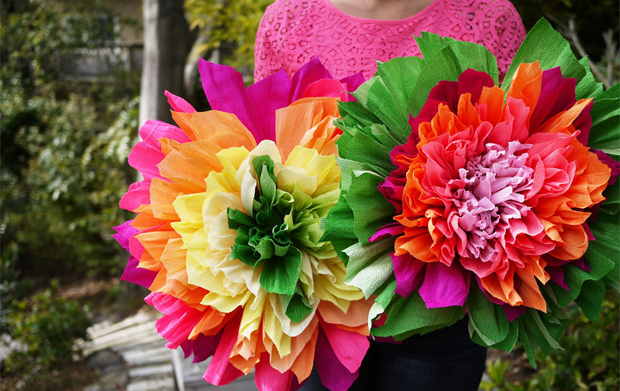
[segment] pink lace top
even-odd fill
[[[335,78],[343,78],[361,70],[368,80],[376,71],[376,60],[385,61],[395,57],[421,55],[413,36],[423,31],[436,33],[442,36],[483,44],[497,57],[500,75],[504,74],[516,50],[525,36],[525,30],[519,15],[509,0],[436,0],[420,13],[401,20],[376,20],[354,17],[342,12],[328,0],[277,0],[266,9],[257,33],[255,52],[255,82],[283,68],[290,75],[316,55]]]

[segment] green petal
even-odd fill
[[[561,66],[562,74],[565,78],[575,78],[579,81],[586,76],[586,72],[582,64],[579,63],[572,50],[568,41],[549,24],[545,19],[541,19],[537,23],[529,32],[518,50],[507,72],[501,87],[505,91],[507,91],[513,76],[520,64],[525,63],[532,63],[538,60],[543,70]]]
[[[301,288],[298,283],[296,287],[295,294],[291,295],[281,295],[280,297],[284,307],[286,311],[286,315],[294,322],[298,323],[302,321],[306,316],[312,313],[312,308],[310,305]]]
[[[294,246],[290,246],[287,254],[283,257],[277,257],[264,261],[259,281],[262,287],[269,292],[287,295],[291,295],[294,293],[298,278],[301,271],[302,257],[301,251]]]
[[[452,307],[428,309],[417,291],[412,293],[406,298],[398,297],[387,310],[387,320],[383,326],[372,330],[372,334],[376,336],[383,337],[393,336],[397,339],[403,339],[412,335],[419,334],[424,334],[434,330],[446,327],[453,324],[464,317],[464,309],[461,307]]]
[[[480,289],[477,284],[473,283],[467,298],[467,307],[469,310],[469,318],[470,334],[476,333],[485,346],[492,346],[503,341],[507,338],[510,331],[510,324],[501,306],[492,303]]]

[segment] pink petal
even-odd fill
[[[180,129],[172,125],[162,122],[148,120],[141,128],[139,133],[143,141],[139,142],[131,151],[128,158],[130,166],[140,171],[146,180],[154,178],[161,178],[157,165],[163,160],[165,156],[161,151],[161,145],[158,140],[162,138],[168,138],[180,142],[185,142],[189,141],[189,137]]]
[[[148,303],[153,306],[165,315],[156,322],[156,328],[159,334],[170,342],[166,346],[171,349],[175,349],[187,340],[193,329],[202,317],[202,312],[188,306],[180,300],[171,296],[156,292],[149,295],[145,300]]]
[[[505,112],[503,117],[500,121],[489,134],[489,142],[500,145],[507,149],[509,142],[514,141],[525,143],[529,135],[529,131],[526,123],[530,108],[526,106],[523,101],[512,98],[508,98],[505,107]]]
[[[465,302],[469,290],[470,280],[466,272],[455,265],[449,267],[438,262],[427,264],[424,280],[418,291],[426,304],[427,308],[439,308],[453,306],[463,306]]]
[[[563,79],[560,67],[555,68],[543,71],[541,87],[541,91],[535,108],[530,119],[530,129],[537,129],[546,121],[560,112],[567,109],[576,103],[575,92],[576,79]]]
[[[334,79],[322,79],[312,83],[308,86],[304,92],[303,98],[310,97],[331,97],[338,98],[342,95],[343,91],[343,87],[341,83]]]
[[[319,332],[317,340],[315,355],[315,365],[320,378],[323,385],[332,391],[346,391],[353,383],[359,374],[358,371],[351,373],[340,361],[334,352],[330,343],[322,328],[319,328]]]
[[[369,238],[369,242],[373,242],[389,236],[398,236],[404,232],[404,226],[396,222],[388,224],[382,227],[374,234]]]
[[[149,289],[157,275],[157,272],[142,268],[139,267],[139,259],[131,255],[120,279],[123,281],[131,282]]]
[[[392,254],[392,259],[394,266],[394,272],[397,284],[397,287],[395,293],[403,297],[407,297],[415,289],[419,286],[423,278],[424,274],[421,269],[427,264],[414,258],[410,255],[406,254],[399,256]]]
[[[295,376],[293,372],[289,370],[284,373],[279,372],[279,371],[271,366],[269,362],[269,357],[268,353],[262,353],[260,360],[255,367],[255,383],[259,391],[289,391],[292,387]]]
[[[237,340],[242,311],[238,311],[231,321],[226,325],[219,344],[211,361],[203,377],[204,380],[215,385],[223,385],[227,384],[243,375],[243,372],[236,368],[229,362],[229,358]]]
[[[150,181],[144,180],[144,181],[132,183],[127,192],[123,196],[120,201],[119,206],[123,209],[130,211],[134,211],[138,209],[141,205],[146,205],[150,204]]]
[[[192,105],[182,98],[173,94],[168,91],[164,91],[166,96],[169,104],[173,110],[179,112],[192,113],[196,112]]]
[[[314,82],[321,79],[333,79],[331,75],[319,60],[317,57],[314,57],[297,71],[296,71],[291,80],[292,86],[289,97],[289,102],[293,102],[303,97],[308,86]]]
[[[334,353],[340,362],[348,371],[352,373],[358,370],[369,347],[369,342],[367,337],[359,333],[341,329],[337,326],[326,322],[322,322],[321,326],[331,346]]]

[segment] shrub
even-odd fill
[[[5,370],[14,375],[18,374],[27,375],[49,371],[55,367],[71,362],[73,357],[82,353],[74,344],[77,339],[87,340],[87,329],[91,324],[88,314],[89,310],[81,306],[77,301],[67,299],[59,295],[57,281],[52,281],[51,287],[35,295],[30,299],[17,302],[12,311],[8,316],[10,334],[12,339],[20,344],[23,348],[12,351],[6,359]]]

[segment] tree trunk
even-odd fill
[[[183,76],[185,61],[189,48],[189,28],[184,15],[183,1],[177,0],[143,0],[144,28],[144,55],[140,97],[140,125],[149,119],[171,122],[170,109],[164,94],[165,89],[181,97],[184,93]]]

